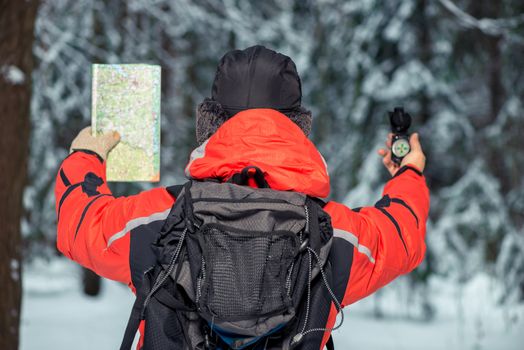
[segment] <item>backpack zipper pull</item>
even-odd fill
[[[309,225],[310,227],[309,218],[309,210],[307,205],[308,204],[304,205],[305,217],[306,222],[304,231],[307,233],[309,233]]]

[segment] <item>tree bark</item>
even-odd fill
[[[22,1],[0,0],[0,172],[0,248],[0,285],[2,290],[0,301],[0,349],[18,349],[21,299],[21,232],[20,223],[23,211],[22,204],[23,189],[26,182],[30,120],[31,73],[33,64],[32,49],[34,25],[38,1]]]

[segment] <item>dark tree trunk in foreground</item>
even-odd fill
[[[20,222],[22,214],[22,198],[24,186],[26,181],[30,122],[31,73],[33,64],[32,51],[34,24],[37,6],[37,1],[22,1],[0,0],[0,172],[0,286],[1,290],[0,305],[0,349],[18,349],[21,299],[21,243]]]

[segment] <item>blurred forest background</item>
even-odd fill
[[[189,152],[197,145],[194,136],[194,113],[196,105],[209,95],[218,59],[228,50],[262,44],[292,57],[302,78],[303,105],[312,110],[314,118],[313,139],[328,163],[332,184],[331,198],[355,207],[375,203],[388,176],[375,153],[389,130],[386,111],[401,105],[414,117],[413,129],[419,130],[428,161],[425,173],[433,196],[427,235],[428,251],[424,264],[392,287],[401,290],[403,306],[396,309],[396,316],[430,322],[439,314],[432,279],[459,289],[481,275],[495,282],[495,304],[512,308],[524,301],[524,68],[524,2],[517,0],[369,0],[223,1],[55,0],[41,2],[34,18],[33,67],[31,74],[14,66],[0,65],[0,77],[16,86],[20,74],[32,82],[30,105],[30,149],[27,182],[23,196],[23,258],[29,270],[34,261],[51,261],[59,256],[55,249],[56,222],[53,185],[58,167],[77,131],[90,123],[91,63],[149,63],[162,65],[162,156],[161,185],[181,183]],[[153,185],[140,183],[111,185],[116,195],[132,194]],[[375,317],[389,315],[387,297],[374,296],[371,311]],[[97,295],[97,279],[85,271],[85,292]]]

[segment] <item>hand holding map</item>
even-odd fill
[[[89,150],[94,152],[98,155],[105,161],[109,152],[117,145],[120,140],[120,136],[117,131],[113,131],[98,135],[95,137],[92,132],[91,127],[86,127],[80,131],[80,132],[73,141],[70,150],[71,153],[77,150]]]
[[[159,181],[160,173],[160,66],[137,64],[111,65],[93,64],[92,100],[92,130],[96,135],[111,131],[117,131],[120,135],[121,141],[109,154],[107,161],[107,181],[143,181],[154,182]]]

